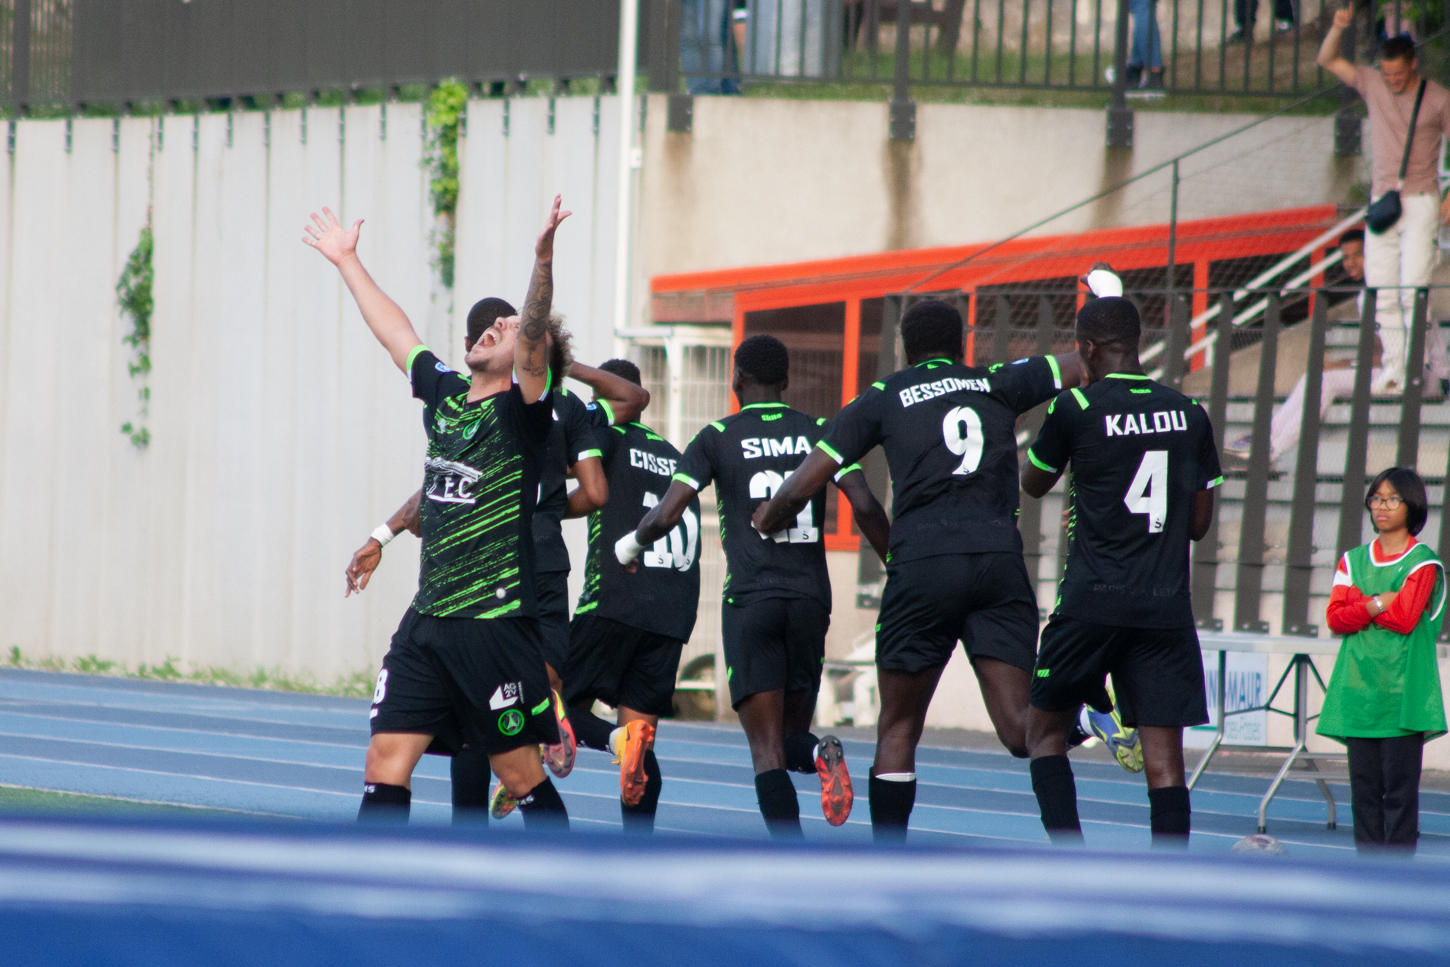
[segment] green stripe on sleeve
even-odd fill
[[[576,461],[592,458],[598,458],[602,459],[602,451],[596,448],[582,451],[577,456]]]
[[[605,414],[607,419],[608,424],[613,424],[617,421],[614,412],[608,401],[601,398],[596,401]]]
[[[546,698],[530,710],[530,716],[536,716],[542,714],[549,709],[551,702],[551,698]]]
[[[678,472],[672,476],[672,482],[679,482],[698,492],[701,488],[700,484],[692,478],[682,473]]]
[[[1089,401],[1083,392],[1079,389],[1075,387],[1070,391],[1079,404],[1081,409],[1085,410],[1089,408]]]
[[[1224,477],[1220,475],[1207,483],[1204,489],[1212,489],[1222,485],[1224,481]]]
[[[1060,473],[1058,469],[1047,464],[1039,459],[1034,453],[1030,447],[1026,453],[1033,466],[1047,473]]]
[[[410,351],[406,361],[405,371],[410,373],[415,359],[420,353],[428,351],[426,345],[420,343]]]
[[[1045,358],[1052,374],[1054,382],[1054,387],[1060,391],[1062,387],[1062,377],[1059,365],[1054,356],[1048,354]]]
[[[839,465],[844,463],[843,458],[828,445],[823,441],[819,441],[816,446]]]

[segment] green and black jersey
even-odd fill
[[[570,564],[561,526],[567,507],[566,471],[581,459],[601,456],[589,408],[579,397],[561,386],[554,389],[552,424],[546,447],[547,456],[539,472],[540,481],[538,504],[533,517],[535,571],[540,574],[570,571]]]
[[[756,506],[773,496],[821,438],[826,421],[806,415],[781,402],[748,404],[738,413],[713,422],[701,429],[687,446],[674,478],[698,492],[714,481],[728,571],[723,590],[725,600],[737,603],[748,597],[809,597],[831,609],[831,593],[824,546],[826,488],[818,490],[787,529],[765,540],[750,522]],[[837,478],[860,469],[854,465],[838,471]]]
[[[889,547],[891,560],[909,560],[941,555],[1022,550],[1017,524],[1020,491],[1015,426],[1017,416],[1052,398],[1063,386],[1053,357],[1032,357],[1005,365],[975,367],[946,359],[929,359],[874,383],[830,421],[819,447],[843,466],[858,461],[871,449],[880,444],[888,461],[893,493]]]
[[[1189,579],[1189,551],[1195,493],[1218,486],[1222,481],[1218,452],[1207,415],[1197,402],[1140,374],[1111,374],[1085,388],[1071,390],[1056,397],[1027,456],[1035,466],[1050,474],[1070,470],[1069,550],[1055,611],[1078,620],[1119,627],[1174,628],[1193,624]]]
[[[609,486],[609,498],[605,506],[593,512],[588,519],[588,551],[584,586],[575,615],[594,614],[679,641],[688,641],[696,619],[700,584],[699,563],[700,509],[698,499],[692,499],[676,528],[639,554],[636,573],[628,573],[617,561],[613,546],[622,536],[635,530],[644,514],[659,503],[670,484],[680,458],[679,451],[653,431],[637,422],[598,431],[603,467]]]
[[[469,380],[446,366],[421,345],[409,357],[408,368],[415,398],[422,400],[428,441],[420,515],[422,534],[419,587],[413,606],[420,613],[437,617],[495,618],[534,615],[532,518],[539,485],[539,469],[551,423],[552,391],[539,401],[526,404],[516,382],[507,390],[474,402],[468,401]]]

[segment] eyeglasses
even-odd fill
[[[1384,507],[1391,510],[1397,509],[1404,503],[1404,499],[1397,495],[1386,497],[1382,497],[1378,495],[1372,495],[1369,499],[1369,505],[1372,507]]]

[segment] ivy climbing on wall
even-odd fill
[[[434,236],[435,250],[433,264],[444,287],[451,291],[454,283],[454,260],[456,229],[456,215],[459,192],[459,166],[458,143],[468,95],[467,86],[455,80],[447,80],[435,87],[429,96],[426,120],[428,134],[424,164],[430,176],[430,195],[437,223]]]
[[[139,240],[129,256],[116,286],[119,307],[123,318],[129,323],[130,329],[122,338],[122,343],[132,348],[132,357],[128,362],[128,371],[137,388],[138,409],[135,418],[123,424],[121,430],[139,450],[145,450],[151,441],[147,422],[150,398],[149,377],[151,369],[150,346],[151,322],[154,307],[153,292],[153,234],[149,221],[141,230]]]

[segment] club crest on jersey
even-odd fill
[[[436,457],[429,457],[425,463],[426,496],[433,501],[451,503],[473,504],[477,498],[470,490],[481,476],[481,472],[465,464]]]
[[[1186,412],[1175,410],[1136,414],[1107,414],[1104,418],[1106,436],[1111,437],[1187,431]]]
[[[523,691],[521,682],[512,682],[499,685],[491,696],[489,702],[490,711],[496,711],[513,706],[518,705],[522,702]]]
[[[795,437],[773,438],[745,438],[740,441],[743,459],[752,459],[781,456],[803,456],[809,453],[812,447],[806,436],[800,435]]]

